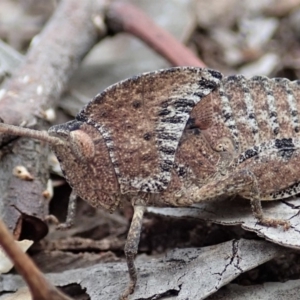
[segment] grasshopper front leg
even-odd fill
[[[57,229],[60,230],[65,230],[71,228],[74,224],[75,217],[76,213],[77,201],[77,196],[73,190],[72,190],[71,194],[69,198],[68,209],[67,214],[66,221],[63,223],[58,224]]]

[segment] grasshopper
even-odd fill
[[[240,75],[225,77],[219,72],[210,69],[187,67],[177,67],[143,74],[112,85],[96,96],[80,111],[74,120],[64,124],[52,126],[47,133],[0,123],[0,132],[12,135],[25,136],[47,141],[58,158],[65,177],[73,189],[70,199],[66,223],[60,224],[58,228],[65,228],[72,225],[74,216],[76,197],[80,197],[96,208],[103,208],[112,212],[124,201],[130,201],[135,209],[125,248],[130,280],[129,285],[120,298],[125,299],[134,291],[137,280],[137,274],[134,262],[138,247],[143,216],[146,206],[188,206],[203,201],[208,201],[221,195],[239,195],[250,200],[253,212],[259,223],[268,226],[282,226],[286,229],[290,226],[288,221],[264,217],[261,200],[278,200],[300,193],[300,172],[298,168],[300,141],[299,136],[300,82],[280,78],[270,79],[261,75],[248,79]]]

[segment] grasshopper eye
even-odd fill
[[[95,149],[93,141],[89,135],[82,130],[76,130],[70,132],[70,145],[73,151],[77,158],[81,160],[85,160],[91,158],[93,158],[95,153]]]

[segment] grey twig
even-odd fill
[[[16,71],[10,80],[5,83],[0,93],[0,116],[5,123],[41,129],[45,126],[46,110],[56,105],[70,77],[74,72],[85,55],[106,33],[105,25],[101,26],[102,14],[106,8],[106,0],[90,1],[64,0],[60,4],[44,29],[34,40],[21,66]],[[48,203],[43,196],[49,175],[47,162],[48,146],[43,143],[22,138],[9,145],[10,148],[2,151],[2,158],[0,164],[0,210],[3,218],[10,230],[14,231],[17,238],[20,233],[24,216],[33,215],[41,221],[47,215]],[[13,175],[15,166],[24,166],[35,180],[25,181]],[[0,144],[3,146],[7,140],[6,136],[0,135]],[[39,240],[45,233],[44,229],[40,235],[32,237]],[[38,222],[36,229],[46,225]],[[12,204],[25,214],[21,214],[14,208]]]

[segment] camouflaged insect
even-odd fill
[[[247,79],[240,75],[225,77],[215,70],[187,67],[178,67],[140,75],[113,85],[98,95],[70,122],[49,128],[49,136],[35,133],[32,137],[48,140],[58,158],[66,178],[73,188],[67,224],[60,227],[70,226],[74,212],[75,195],[79,196],[95,207],[101,207],[112,211],[123,201],[131,201],[135,210],[125,249],[131,282],[122,297],[124,299],[133,292],[137,278],[134,261],[138,245],[143,215],[146,206],[152,205],[165,206],[186,206],[222,195],[239,195],[249,199],[255,216],[261,224],[269,226],[281,225],[288,229],[289,225],[288,221],[266,218],[263,214],[260,201],[282,199],[300,193],[300,171],[298,167],[300,142],[299,135],[300,85],[298,81],[292,82],[282,78],[270,79],[260,76]],[[29,131],[3,126],[0,130],[19,135],[29,135]]]

